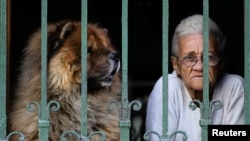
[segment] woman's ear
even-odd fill
[[[178,65],[178,61],[176,56],[171,56],[171,60],[173,69],[176,71],[177,75],[179,75],[180,74]]]

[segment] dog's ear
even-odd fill
[[[103,29],[108,35],[108,31],[109,32],[107,28],[103,28]]]
[[[53,46],[51,47],[54,49],[58,48],[63,42],[64,40],[68,38],[74,29],[74,26],[72,22],[63,22],[61,23],[56,26],[56,30],[55,31],[51,36],[52,36],[51,40],[50,40]]]
[[[60,48],[63,43],[70,35],[74,30],[74,24],[72,22],[68,21],[63,21],[65,22],[62,22],[56,25],[56,27],[54,31],[53,32],[49,32],[48,35],[48,47],[49,53],[48,58],[51,58],[56,51]]]
[[[60,34],[59,38],[62,40],[66,39],[71,33],[73,31],[74,27],[72,22],[68,22],[64,24],[63,23],[62,28],[58,29],[60,30]]]

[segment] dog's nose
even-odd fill
[[[119,61],[119,54],[115,52],[111,52],[109,55],[109,58],[115,61]]]

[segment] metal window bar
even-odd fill
[[[87,48],[86,49],[87,45],[87,7],[88,1],[86,0],[82,0],[81,3],[81,38],[82,42],[81,43],[81,49],[83,56],[82,54],[81,63],[81,68],[87,68]],[[84,107],[81,114],[82,120],[81,131],[82,135],[87,136],[87,100],[87,69],[82,69],[82,78],[81,93],[82,107]]]
[[[208,130],[208,123],[209,125],[211,121],[209,117],[209,107],[210,109],[209,102],[209,86],[208,82],[209,82],[208,64],[209,38],[209,27],[208,23],[209,9],[209,4],[208,0],[203,0],[203,63],[204,61],[203,66],[204,70],[203,68],[203,101],[202,105],[200,109],[201,114],[200,125],[202,129],[201,131],[202,137],[202,141],[207,141],[208,139],[208,133],[207,128]]]
[[[49,108],[47,108],[47,0],[42,0],[41,3],[41,25],[41,66],[41,102],[39,122],[39,138],[44,141],[48,139],[49,125]]]
[[[4,138],[6,134],[6,123],[7,119],[6,114],[6,106],[7,88],[7,45],[6,41],[7,31],[6,33],[7,25],[7,17],[6,13],[7,9],[6,10],[7,4],[5,0],[1,0],[0,7],[1,12],[0,15],[1,22],[0,25],[0,132],[0,140]]]
[[[163,59],[162,64],[163,68],[162,66],[163,83],[163,87],[162,92],[163,90],[162,97],[163,95],[162,101],[163,99],[163,105],[168,105],[168,63],[169,65],[168,56],[168,49],[169,51],[168,42],[168,28],[169,20],[168,22],[169,14],[169,4],[168,0],[163,0],[162,2],[163,8],[162,6],[163,11],[162,16],[163,14],[162,21],[162,30],[163,28],[162,35],[162,42],[163,46],[162,50],[163,54],[162,53]],[[168,138],[168,135],[165,133],[168,133],[168,108],[163,108],[163,113],[162,124],[163,122],[162,129],[162,138],[163,140]]]
[[[142,106],[140,102],[137,100],[132,100],[130,103],[128,100],[128,0],[122,0],[122,20],[121,18],[122,26],[122,99],[120,105],[118,102],[118,105],[120,113],[120,119],[119,123],[120,131],[120,140],[122,141],[126,141],[130,140],[130,135],[131,119],[130,121],[131,113],[131,108],[136,111],[140,110]]]
[[[250,124],[250,73],[249,75],[250,69],[250,58],[249,60],[250,52],[250,17],[250,2],[249,0],[245,0],[244,3],[244,51],[244,63],[245,61],[244,68],[244,73],[245,85],[244,89],[245,93],[245,100],[244,104],[245,112],[244,110],[245,118],[245,124]]]

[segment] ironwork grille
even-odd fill
[[[127,78],[128,58],[128,0],[122,0],[122,16],[121,20],[122,26],[122,94],[122,100],[120,104],[121,118],[119,122],[121,133],[120,132],[121,141],[128,141],[130,137],[130,128],[131,126],[130,115],[131,107],[135,110],[140,110],[141,105],[139,101],[134,100],[130,102],[128,100],[128,82]],[[1,12],[0,17],[1,22],[0,25],[0,140],[4,141],[14,134],[20,134],[20,140],[24,140],[24,135],[19,132],[14,132],[7,134],[7,114],[6,110],[7,92],[7,76],[8,66],[7,33],[7,0],[1,0],[0,7]],[[46,58],[47,50],[47,31],[47,14],[48,0],[41,0],[42,18],[41,21],[42,33],[42,58],[41,65],[42,63],[41,97],[41,116],[38,122],[41,128],[39,134],[41,140],[48,140],[49,124],[48,118],[49,114],[47,107],[48,104],[46,95],[47,91],[46,85],[47,81],[47,56]],[[244,61],[245,97],[245,120],[246,124],[250,124],[250,58],[249,60],[250,52],[250,0],[244,0],[244,51]],[[162,51],[162,72],[168,72],[168,63],[169,65],[168,56],[168,50],[169,10],[169,0],[162,0],[162,42],[163,46]],[[209,107],[208,84],[208,69],[204,69],[203,75],[204,76],[203,103],[203,113],[201,118],[202,136],[203,141],[207,141],[207,126],[209,123]],[[82,38],[82,66],[86,66],[86,57],[87,52],[85,46],[86,46],[87,16],[87,0],[81,0]],[[204,20],[203,24],[204,30],[204,56],[203,61],[204,68],[208,68],[208,26],[209,0],[203,0],[203,10]],[[168,109],[164,107],[163,116],[163,123],[162,125],[163,133],[155,133],[159,135],[159,140],[170,140],[170,136],[166,135],[168,128],[167,122],[168,120]],[[87,71],[83,69],[82,72],[82,103],[83,107],[87,107],[86,97],[87,97],[86,81]],[[167,93],[168,90],[167,73],[163,73],[163,92]],[[82,124],[81,131],[81,135],[76,134],[76,136],[83,136],[87,138],[87,124]],[[86,123],[87,119],[87,109],[83,108],[81,113],[82,117],[82,123]],[[167,105],[168,101],[168,94],[163,94],[163,105]],[[152,132],[144,133],[145,137]]]

